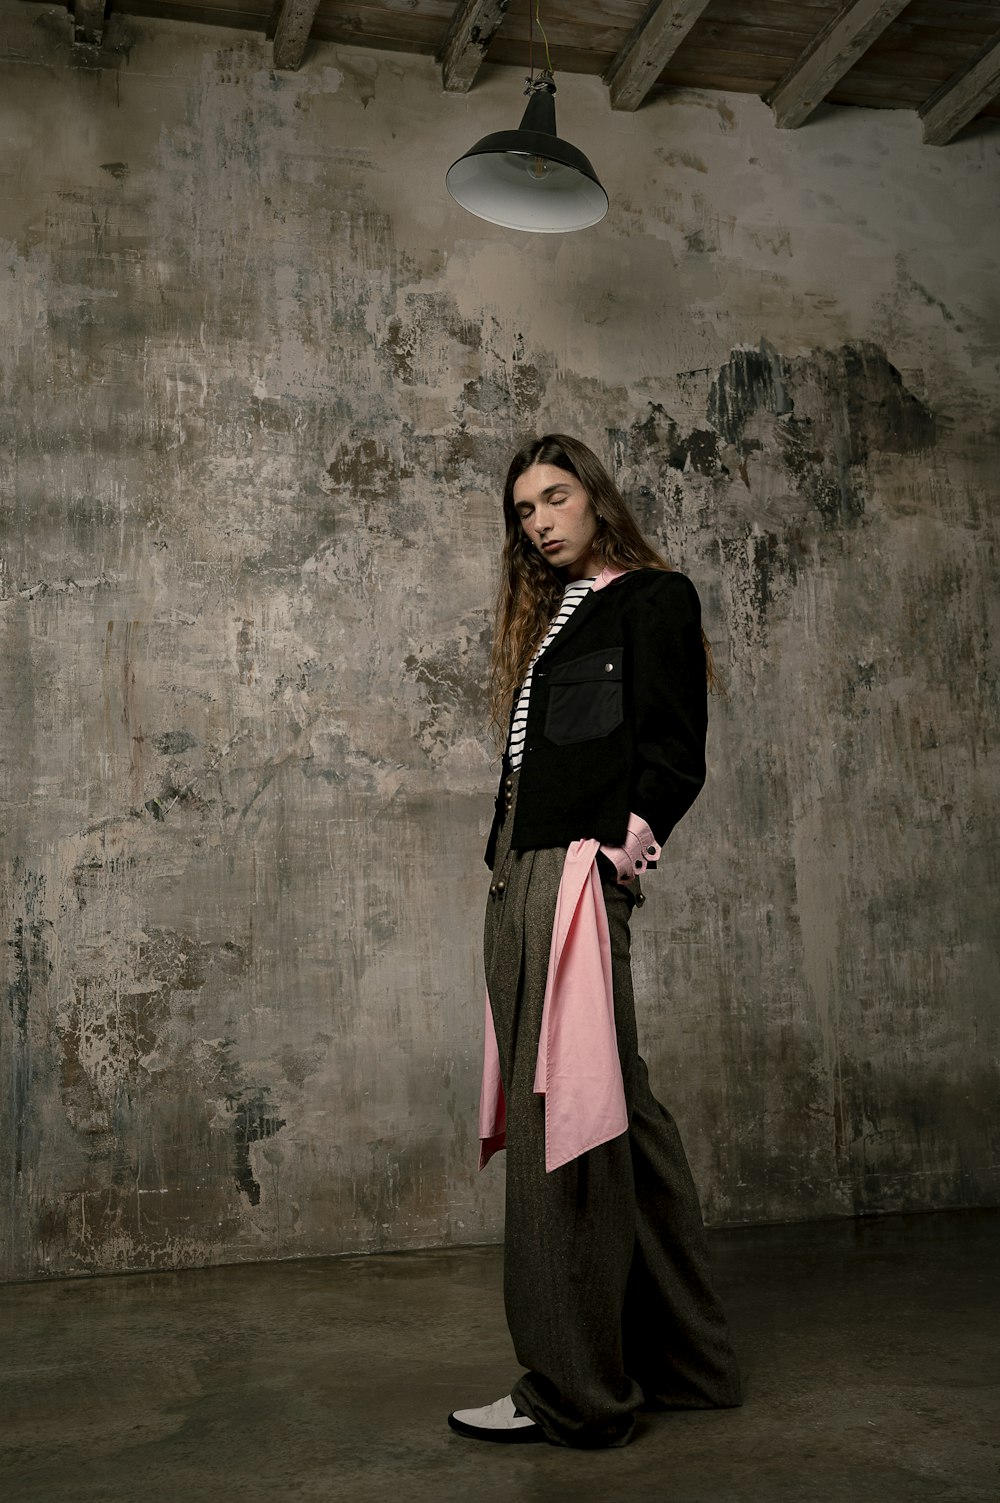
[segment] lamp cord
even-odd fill
[[[540,0],[536,0],[535,17],[536,23],[541,31],[545,48],[547,72],[552,73],[553,71],[546,34],[541,22],[539,12]]]
[[[546,33],[540,19],[540,0],[534,0],[534,7],[531,0],[528,0],[529,22],[529,77],[526,81],[529,87],[525,92],[531,92],[534,87],[533,42],[533,28],[536,23],[543,37],[546,60],[546,73],[551,75],[553,71]]]

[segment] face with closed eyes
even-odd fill
[[[513,490],[514,506],[523,530],[532,546],[569,582],[599,574],[601,565],[594,548],[597,529],[596,514],[584,487],[575,475],[554,465],[538,463],[525,470],[516,481]]]

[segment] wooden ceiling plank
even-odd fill
[[[612,64],[606,76],[612,109],[633,111],[638,108],[672,56],[707,6],[709,0],[655,0],[638,27]]]
[[[847,4],[818,34],[766,98],[773,110],[776,125],[782,128],[796,128],[804,122],[825,96],[853,66],[869,46],[904,9],[910,0],[848,0]]]
[[[992,33],[996,24],[996,0],[988,0],[984,3],[964,3],[960,0],[948,0],[947,6],[942,6],[942,0],[914,0],[906,20],[917,26],[947,27],[949,31],[964,29],[977,34],[982,38]]]
[[[102,41],[104,24],[105,0],[74,0],[73,7],[74,41],[78,43],[99,45]]]
[[[440,56],[443,86],[448,92],[468,92],[473,84],[492,41],[500,27],[510,0],[460,0],[456,7]]]
[[[986,44],[969,64],[940,87],[920,108],[919,114],[923,124],[923,138],[926,144],[946,145],[972,118],[1000,92],[1000,32]]]
[[[319,4],[319,0],[283,0],[275,31],[273,45],[273,66],[276,71],[296,71],[301,65]]]

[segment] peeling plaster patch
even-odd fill
[[[726,365],[720,369],[709,396],[707,416],[710,423],[726,442],[737,446],[741,443],[747,419],[761,410],[783,417],[794,409],[785,389],[783,363],[780,357],[763,342],[759,349],[735,351]]]
[[[875,451],[920,454],[936,443],[934,414],[907,389],[881,349],[869,343],[789,358],[763,343],[758,349],[735,350],[710,380],[708,370],[682,373],[690,426],[682,426],[659,401],[647,402],[647,416],[610,432],[615,467],[641,526],[682,566],[710,527],[717,529],[732,662],[754,683],[767,641],[769,617],[786,615],[801,576],[819,566],[819,529],[831,533],[865,521],[869,468]],[[700,400],[709,426],[697,423]]]
[[[111,1131],[121,1097],[144,1089],[165,1066],[175,1012],[174,993],[197,993],[204,988],[210,968],[238,976],[244,965],[239,945],[207,946],[187,936],[164,930],[149,930],[123,942],[108,934],[79,957],[72,981],[72,996],[57,1009],[55,1028],[60,1041],[63,1100],[68,1119],[79,1132]]]
[[[695,89],[685,88],[683,89],[667,89],[650,96],[650,103],[655,96],[657,105],[671,107],[693,107],[707,110],[715,114],[719,120],[722,134],[731,135],[736,131],[736,115],[733,109],[719,96],[701,93]]]
[[[512,390],[516,407],[521,415],[526,418],[536,412],[545,394],[546,380],[536,364],[515,364],[512,377]]]
[[[44,912],[46,879],[39,873],[25,869],[19,858],[15,858],[13,873],[13,923],[6,945],[9,961],[5,1001],[13,1026],[13,1037],[9,1037],[11,1064],[10,1099],[12,1154],[11,1172],[17,1178],[33,1167],[26,1162],[26,1150],[33,1112],[31,1093],[33,1084],[41,1075],[33,1059],[32,1022],[44,1011],[46,988],[54,967],[51,951],[54,935],[53,925]]]
[[[492,416],[499,412],[507,412],[512,399],[512,393],[508,385],[486,376],[482,376],[473,381],[467,382],[463,390],[461,401],[463,407],[472,409],[483,415]]]
[[[11,979],[7,987],[6,1003],[22,1042],[26,1038],[34,978],[48,977],[53,965],[46,951],[45,935],[53,927],[44,914],[45,880],[40,873],[22,870],[19,861],[15,867],[15,877],[18,885],[21,911],[14,919],[12,937],[6,941],[13,963]]]
[[[421,646],[404,659],[405,670],[421,688],[421,699],[426,712],[418,727],[421,746],[434,761],[460,741],[474,742],[488,719],[488,705],[485,686],[491,634],[491,624],[481,616],[463,621],[458,632],[431,647]]]
[[[710,255],[717,253],[718,247],[715,237],[709,237],[702,228],[688,233],[684,237],[685,248],[693,255]]]
[[[339,71],[352,89],[355,96],[365,110],[375,99],[379,70],[378,60],[355,53],[349,54],[342,53],[339,59]]]
[[[655,464],[681,472],[691,470],[703,475],[726,473],[721,461],[718,435],[707,429],[697,429],[683,435],[678,424],[659,403],[649,402],[650,414],[643,422],[634,422],[627,434],[617,431],[612,436],[620,463],[639,464]]]
[[[161,733],[151,739],[156,750],[165,756],[179,756],[198,745],[197,739],[189,732],[183,729]]]
[[[236,1184],[252,1206],[260,1205],[261,1188],[253,1173],[250,1151],[251,1144],[273,1138],[286,1124],[285,1119],[279,1116],[269,1100],[270,1087],[247,1086],[226,1096],[226,1109],[233,1117],[232,1132],[234,1147],[234,1176]]]
[[[91,578],[43,580],[19,587],[16,591],[0,591],[0,600],[9,598],[15,593],[19,598],[31,601],[45,596],[94,591],[102,589],[113,589],[118,582],[113,577],[104,574]]]
[[[393,374],[404,383],[412,384],[414,380],[414,356],[417,346],[417,333],[412,327],[405,332],[401,320],[395,317],[390,322],[385,340],[382,345],[388,356]]]
[[[382,327],[373,327],[380,366],[391,382],[434,392],[457,365],[476,364],[474,358],[482,344],[482,326],[460,316],[452,298],[438,292],[407,290],[397,300],[397,308]],[[407,257],[400,257],[399,279],[402,287],[410,277],[419,282],[427,273],[427,268],[406,267]]]
[[[384,502],[399,500],[401,479],[412,476],[412,470],[403,468],[375,439],[360,438],[355,442],[345,441],[339,447],[326,472],[332,485],[353,497]]]
[[[306,1082],[322,1068],[327,1058],[331,1043],[330,1039],[317,1036],[310,1048],[297,1050],[288,1045],[283,1048],[278,1057],[278,1062],[283,1073],[290,1084],[299,1089],[305,1086]]]
[[[240,685],[250,686],[254,683],[256,675],[256,657],[259,650],[254,629],[254,622],[252,618],[243,618],[237,630],[236,643],[236,659]]]
[[[169,774],[162,779],[160,792],[144,802],[143,807],[156,821],[164,821],[177,806],[203,818],[221,804],[226,814],[236,812],[224,799],[222,784],[223,775],[219,769],[236,747],[250,735],[249,728],[244,726],[224,744],[212,753],[202,767],[198,768],[192,777],[180,784]]]
[[[737,351],[719,372],[709,394],[708,419],[727,442],[741,451],[740,476],[750,486],[747,458],[765,442],[753,434],[753,419],[767,413],[779,421],[774,435],[781,449],[783,469],[794,478],[799,493],[815,507],[827,526],[860,519],[865,511],[864,469],[873,451],[908,453],[931,448],[935,440],[935,419],[925,405],[903,386],[901,377],[878,347],[866,343],[788,360],[765,346],[756,351]]]
[[[112,1131],[115,1124],[115,1110],[119,1097],[139,1088],[146,1069],[146,1062],[159,1046],[162,1032],[169,1019],[168,1000],[158,982],[111,968],[110,974],[78,977],[74,983],[73,999],[61,1007],[55,1024],[62,1048],[61,1071],[66,1116],[79,1132]]]
[[[686,167],[692,170],[703,174],[707,173],[709,169],[704,161],[692,153],[687,153],[679,151],[669,151],[657,147],[655,155],[659,158],[668,166],[675,167]]]

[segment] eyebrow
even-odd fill
[[[568,488],[570,482],[559,482],[545,488],[540,494],[540,498],[545,498],[554,492],[561,489]],[[525,498],[514,503],[515,507],[534,504],[534,498]]]

